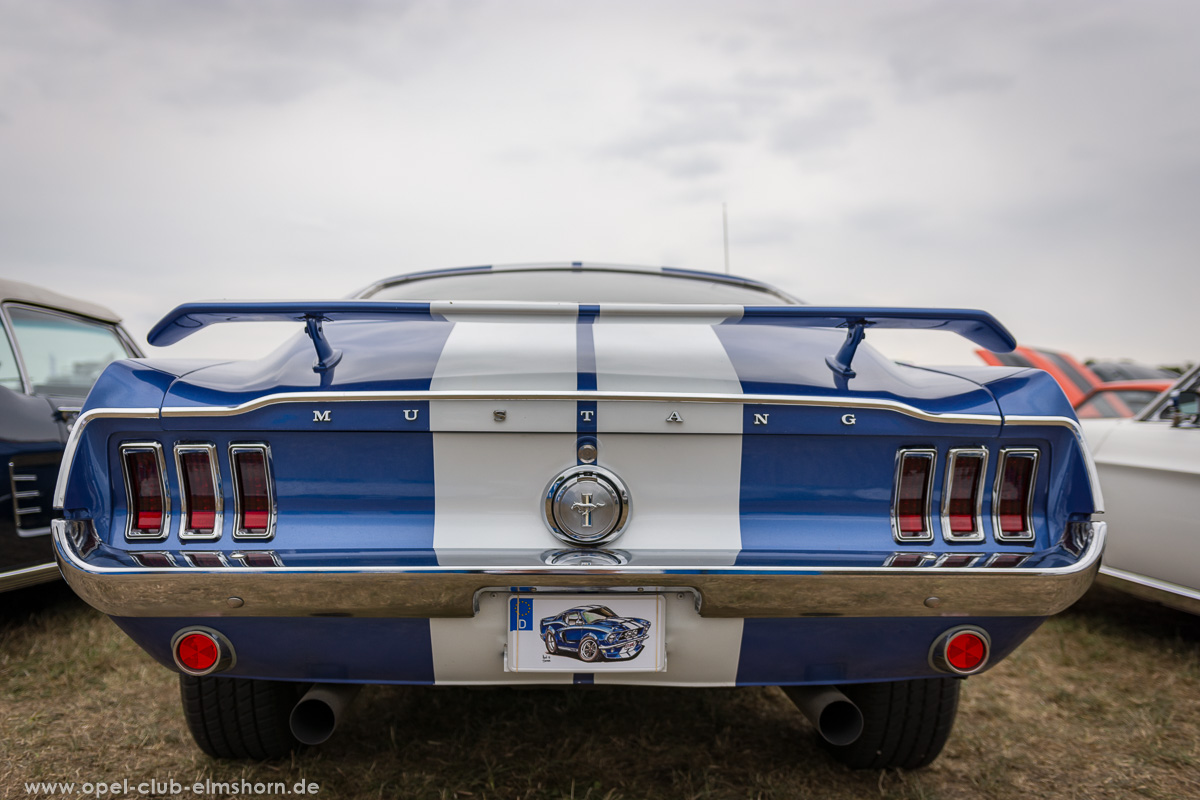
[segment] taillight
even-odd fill
[[[978,672],[986,666],[990,653],[990,637],[983,629],[973,626],[963,626],[943,632],[934,642],[930,652],[930,664],[940,671],[961,675],[966,675]]]
[[[1000,541],[1030,541],[1034,539],[1032,515],[1032,504],[1039,452],[1033,449],[1009,449],[1001,451],[997,471],[993,514],[996,538]]]
[[[134,442],[122,444],[119,451],[125,477],[128,517],[125,536],[129,539],[164,539],[167,535],[167,525],[170,509],[170,500],[165,481],[165,472],[161,445],[156,442]]]
[[[209,628],[193,628],[179,631],[172,639],[171,648],[175,663],[182,671],[190,675],[201,676],[228,669],[235,663],[235,655],[231,644],[222,634]]]
[[[270,467],[269,448],[262,444],[239,444],[230,446],[230,460],[234,482],[236,507],[235,514],[234,537],[246,539],[268,539],[272,537],[275,517],[274,498]]]
[[[945,540],[971,542],[982,541],[984,537],[981,516],[981,505],[983,493],[983,483],[986,471],[987,451],[981,448],[962,448],[949,450],[946,474],[946,483],[943,499],[943,532]]]
[[[893,530],[896,541],[931,541],[933,537],[929,514],[932,482],[936,456],[936,452],[932,450],[901,450],[898,455],[892,514]]]
[[[219,475],[216,456],[216,448],[210,444],[177,444],[175,448],[175,457],[181,485],[180,490],[183,520],[180,535],[180,539],[215,539],[221,536],[221,523],[223,499],[219,487]]]

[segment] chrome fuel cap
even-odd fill
[[[572,468],[561,473],[548,484],[545,493],[544,519],[551,532],[560,539],[571,544],[590,545],[607,542],[619,536],[627,524],[630,512],[630,499],[627,487],[614,473],[602,468],[586,465]]]

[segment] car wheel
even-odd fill
[[[544,639],[545,645],[548,653],[553,655],[557,653],[558,647],[553,632],[546,632]]]
[[[859,707],[863,715],[864,727],[861,736],[852,744],[840,746],[822,742],[835,760],[852,769],[915,769],[929,765],[940,753],[952,730],[956,715],[961,679],[953,678],[935,678],[840,686],[844,694]]]
[[[590,636],[581,640],[579,647],[579,655],[580,659],[586,662],[594,662],[598,660],[600,656],[600,648],[596,640]]]
[[[197,745],[206,753],[215,758],[267,760],[282,757],[300,746],[290,731],[288,717],[307,686],[297,683],[224,677],[180,675],[181,698],[188,728]]]

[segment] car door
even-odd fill
[[[0,328],[0,463],[5,467],[0,495],[0,573],[43,564],[53,559],[47,536],[51,528],[53,490],[69,427],[100,371],[112,360],[136,354],[135,350],[116,326],[55,310],[16,303],[4,303],[2,310],[3,324]]]
[[[1116,421],[1098,443],[1094,453],[1101,480],[1110,532],[1104,559],[1106,567],[1194,589],[1200,588],[1200,518],[1195,511],[1200,492],[1200,427],[1192,421],[1174,425],[1169,408],[1163,406],[1144,418]],[[1181,387],[1196,390],[1194,384]]]

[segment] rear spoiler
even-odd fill
[[[332,348],[322,331],[323,322],[352,321],[428,321],[478,317],[493,321],[530,322],[539,318],[549,321],[582,316],[642,322],[692,322],[710,324],[752,324],[802,328],[847,328],[847,338],[837,353],[827,356],[826,363],[838,375],[854,377],[851,361],[868,328],[941,330],[956,333],[993,352],[1009,352],[1017,345],[1011,333],[988,312],[969,309],[928,309],[863,307],[617,304],[581,305],[566,303],[525,303],[489,301],[420,303],[359,300],[327,301],[231,302],[188,303],[178,306],[151,329],[146,340],[153,346],[171,345],[211,324],[234,322],[285,321],[303,323],[316,348],[317,360],[313,371],[324,372],[339,363],[342,353]]]

